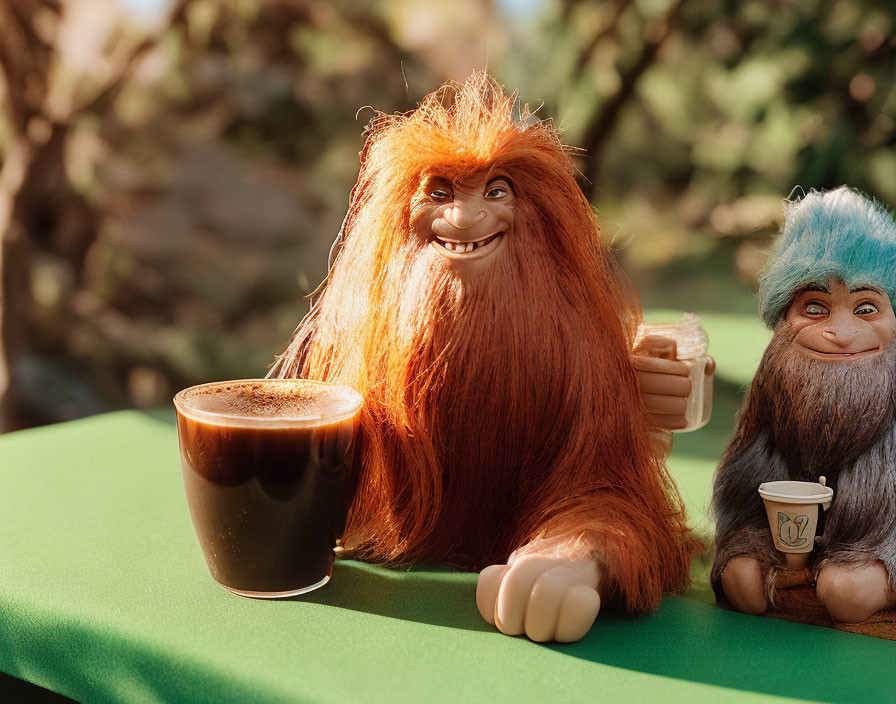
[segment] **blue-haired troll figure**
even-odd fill
[[[870,632],[843,625],[866,622],[877,614],[896,608],[896,374],[896,317],[896,223],[883,206],[844,186],[828,192],[813,192],[787,207],[785,226],[760,277],[759,302],[762,319],[774,331],[738,419],[734,436],[723,457],[715,478],[712,507],[717,526],[716,553],[710,579],[719,602],[751,615],[772,612],[788,618]],[[782,552],[776,552],[758,487],[763,482],[786,480],[817,482],[821,475],[834,490],[833,504],[824,516],[824,527],[805,571],[787,570]],[[817,612],[814,617],[781,614],[782,600],[797,592],[781,588],[797,584],[814,606],[791,605],[798,611]]]

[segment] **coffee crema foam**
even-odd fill
[[[360,407],[362,399],[358,393],[346,386],[303,380],[251,380],[253,381],[221,382],[192,387],[180,392],[175,398],[184,413],[212,423],[231,425],[264,424],[280,421],[287,423],[328,424],[352,416]]]

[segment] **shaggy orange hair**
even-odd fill
[[[506,561],[512,551],[595,557],[606,566],[610,601],[633,613],[655,609],[662,592],[685,587],[695,542],[689,535],[680,498],[652,444],[629,354],[641,309],[618,275],[591,208],[576,183],[574,168],[550,122],[535,120],[524,107],[514,120],[515,99],[483,72],[461,84],[447,84],[408,114],[379,115],[371,121],[337,256],[323,290],[270,374],[340,382],[356,388],[366,399],[361,422],[359,483],[344,541],[363,559],[392,563],[441,561],[471,570]],[[514,223],[488,271],[455,271],[410,225],[411,208],[421,199],[421,182],[433,174],[463,183],[496,169],[510,177],[516,196]]]

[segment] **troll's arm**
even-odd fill
[[[826,517],[821,566],[831,563],[852,564],[866,564],[876,561],[881,561],[886,569],[891,587],[896,587],[896,461],[896,428],[892,428],[879,442],[856,461],[853,466],[841,472],[837,479],[834,502]]]
[[[668,496],[658,484],[657,489],[662,499],[657,506],[649,505],[637,490],[607,489],[576,498],[565,499],[543,526],[537,537],[514,553],[507,565],[494,565],[481,573],[476,602],[484,618],[508,635],[525,634],[534,640],[574,641],[584,637],[594,620],[603,601],[632,614],[648,613],[657,607],[663,592],[683,588],[687,585],[689,561],[700,544],[688,534],[683,510],[670,485]],[[661,483],[669,479],[664,473],[654,479]]]
[[[896,608],[896,467],[892,461],[896,452],[896,428],[892,428],[878,442],[850,466],[840,471],[837,475],[834,504],[826,516],[824,536],[819,540],[820,558],[816,564],[816,594],[836,622],[863,622],[877,612]]]
[[[711,510],[716,522],[716,553],[710,576],[712,586],[718,600],[731,601],[731,595],[727,595],[723,586],[723,574],[731,561],[742,557],[758,562],[757,578],[769,574],[779,563],[758,487],[763,482],[789,479],[787,469],[781,457],[773,450],[767,433],[763,433],[743,449],[728,449],[716,474],[713,490]],[[762,587],[765,599],[772,601],[774,596],[770,592],[773,580],[764,580]],[[748,563],[731,563],[734,569]]]

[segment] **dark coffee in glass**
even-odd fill
[[[305,380],[241,380],[200,385],[185,389],[175,396],[183,480],[193,524],[212,577],[228,590],[244,596],[274,598],[300,594],[321,587],[329,580],[333,562],[333,549],[342,532],[357,480],[352,470],[353,441],[363,398],[350,387]]]

